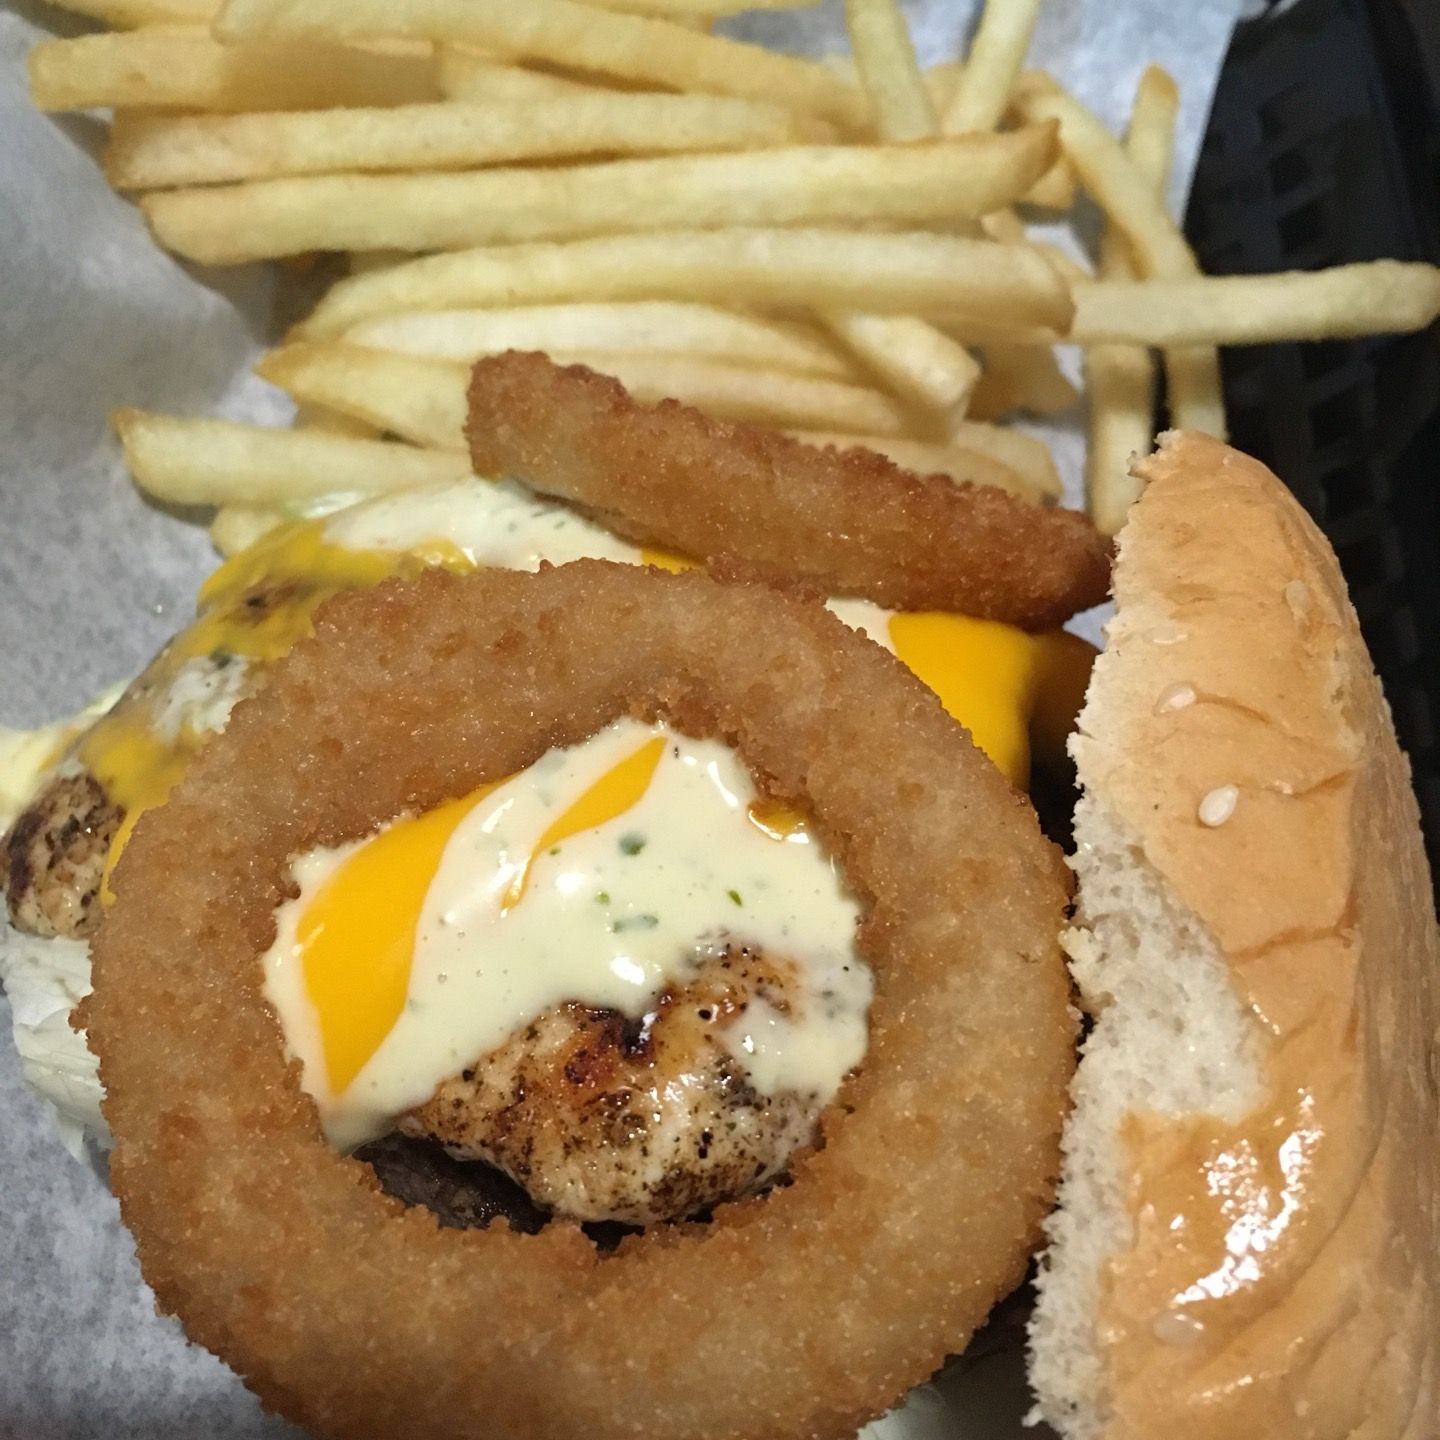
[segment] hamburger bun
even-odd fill
[[[1114,615],[1072,746],[1083,791],[1076,818],[1077,915],[1066,945],[1092,1026],[1074,1085],[1059,1209],[1051,1219],[1032,1332],[1032,1375],[1041,1414],[1069,1440],[1219,1440],[1223,1437],[1433,1437],[1440,1433],[1440,1173],[1436,1041],[1440,960],[1433,897],[1408,770],[1332,549],[1284,487],[1260,463],[1197,433],[1171,433],[1133,472],[1148,484],[1118,542]]]

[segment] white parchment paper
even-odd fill
[[[203,532],[145,504],[125,479],[105,416],[117,404],[274,422],[289,415],[288,401],[247,373],[287,299],[270,268],[208,273],[180,265],[154,248],[133,208],[107,190],[94,159],[103,131],[95,118],[39,116],[27,104],[24,56],[44,35],[79,33],[84,23],[27,0],[0,3],[0,602],[0,724],[31,725],[77,709],[102,688],[135,672],[190,612],[196,587],[213,560]],[[221,1440],[298,1434],[267,1416],[224,1366],[185,1341],[175,1323],[157,1318],[103,1176],[103,1161],[76,1163],[19,1075],[5,1003],[0,999],[0,1436],[39,1440],[154,1440],[205,1435]],[[1177,208],[1187,188],[1220,62],[1241,0],[1205,0],[1181,7],[1164,0],[1049,0],[1030,60],[1049,68],[1115,127],[1122,127],[1140,71],[1153,59],[1180,80],[1183,98],[1172,200]],[[885,1440],[1015,1436],[1027,1401],[1013,1345],[918,1393],[908,1408],[874,1427]],[[841,4],[829,0],[820,10],[742,17],[730,29],[781,47],[821,52],[844,49]],[[925,64],[958,55],[973,23],[973,0],[910,0],[906,5]],[[1057,459],[1072,488],[1078,479],[1081,438],[1074,422],[1055,433]]]

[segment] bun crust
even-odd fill
[[[1199,434],[1174,433],[1134,469],[1147,486],[1120,538],[1114,584],[1117,608],[1072,746],[1085,794],[1077,818],[1079,913],[1069,946],[1087,1006],[1098,1017],[1077,1077],[1064,1180],[1033,1333],[1033,1372],[1044,1415],[1070,1437],[1360,1437],[1418,1440],[1440,1434],[1440,1151],[1436,1048],[1440,947],[1410,776],[1332,550],[1284,487],[1259,463]]]

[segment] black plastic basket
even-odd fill
[[[1221,274],[1300,269],[1381,258],[1440,261],[1440,0],[1300,0],[1242,24],[1227,57],[1195,178],[1186,225],[1203,269]],[[1440,879],[1440,336],[1434,327],[1424,334],[1341,342],[1232,348],[1222,353],[1224,384],[1234,444],[1262,459],[1284,478],[1335,545],[1414,772],[1434,874]]]

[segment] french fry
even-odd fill
[[[1006,336],[1003,331],[989,335],[973,334],[967,338],[984,346],[984,366],[969,399],[968,415],[975,420],[989,421],[1017,411],[1039,416],[1053,416],[1071,408],[1079,398],[1077,391],[1060,369],[1049,343],[1059,336]],[[1013,210],[1003,209],[982,218],[983,232],[1004,243],[1018,244],[1025,242],[1025,225]],[[1067,279],[1091,278],[1067,256],[1049,246],[1037,246]],[[971,328],[962,325],[955,334]]]
[[[1016,210],[1005,208],[982,217],[980,224],[982,233],[1004,243],[1027,243],[1027,235],[1024,223]],[[1069,253],[1058,246],[1047,242],[1033,241],[1034,247],[1046,255],[1065,278],[1073,282],[1093,279],[1092,273]]]
[[[1062,490],[1061,481],[1049,448],[1043,441],[1022,431],[986,423],[966,420],[952,425],[949,439],[952,444],[962,449],[978,451],[1020,474],[1038,495],[1051,499],[1059,499]]]
[[[965,348],[929,323],[912,316],[900,316],[850,311],[831,311],[825,317],[831,328],[897,395],[942,420],[963,416],[968,398],[979,377],[981,368]]]
[[[1029,120],[1052,119],[1060,122],[1061,146],[1076,169],[1082,185],[1129,240],[1139,269],[1146,276],[1173,279],[1199,274],[1193,254],[1149,181],[1130,160],[1121,144],[1097,118],[1047,76],[1030,72],[1020,78],[1013,93],[1017,111]]]
[[[668,19],[677,23],[695,24],[751,10],[787,10],[811,8],[819,4],[821,0],[585,0],[599,8]]]
[[[959,83],[964,64],[958,60],[949,60],[927,67],[922,74],[936,118],[936,129],[939,130],[939,118],[947,108]]]
[[[125,30],[151,26],[209,26],[220,8],[220,0],[48,0],[57,8],[98,20],[116,30]]]
[[[651,404],[672,397],[722,419],[782,428],[833,429],[849,425],[880,436],[901,437],[910,432],[910,416],[889,396],[865,386],[697,359],[597,352],[581,352],[555,358],[562,363],[579,362],[619,379],[636,399]]]
[[[451,449],[463,448],[469,366],[457,362],[386,352],[346,344],[295,344],[269,354],[256,367],[258,373],[296,398],[347,413],[422,445]],[[581,363],[619,379],[637,400],[648,403],[675,398],[720,418],[799,428],[833,428],[847,416],[876,434],[903,435],[907,424],[903,410],[879,392],[848,384],[680,357],[583,351],[554,353],[557,364]]]
[[[439,86],[442,94],[449,100],[478,102],[547,100],[616,93],[603,86],[531,69],[502,59],[457,46],[442,45],[436,47]]]
[[[924,233],[864,233],[816,229],[772,230],[738,229],[611,237],[557,244],[493,247],[425,258],[338,282],[300,329],[306,338],[333,338],[366,318],[409,311],[520,305],[575,300],[677,299],[731,304],[863,308],[886,313],[962,314],[979,326],[1030,327],[1051,337],[1068,329],[1072,312],[1069,288],[1046,259],[1029,247]]]
[[[292,422],[294,428],[324,431],[328,433],[363,438],[379,438],[382,433],[377,427],[355,417],[318,405],[302,403],[297,406]]]
[[[976,420],[992,420],[1017,412],[1043,417],[1055,416],[1072,408],[1080,399],[1079,393],[1060,368],[1053,351],[1047,346],[1010,344],[994,341],[984,347],[982,372],[970,399],[968,415]]]
[[[1041,0],[987,0],[955,93],[942,118],[942,128],[948,135],[993,129],[1004,114],[1010,93],[1030,45]]]
[[[183,418],[124,408],[111,414],[129,469],[139,487],[157,499],[176,504],[215,504],[276,505],[333,494],[377,494],[459,479],[472,473],[467,456],[427,451],[404,444],[340,436],[312,430],[274,429],[221,420]]]
[[[1078,182],[1074,167],[1063,153],[1020,199],[1020,203],[1038,208],[1059,211],[1068,211],[1074,208],[1077,196]]]
[[[1097,346],[1086,351],[1085,375],[1089,406],[1084,475],[1086,505],[1098,529],[1110,536],[1118,531],[1141,486],[1129,473],[1131,458],[1148,452],[1154,433],[1155,372],[1150,352],[1143,347],[1128,345]]]
[[[921,474],[944,474],[956,482],[992,485],[1033,501],[1043,498],[1028,477],[979,450],[968,450],[956,445],[935,443],[902,438],[869,436],[838,432],[789,430],[793,437],[811,445],[841,449],[860,448],[881,454],[903,468]]]
[[[642,301],[418,313],[390,316],[363,322],[343,336],[349,344],[469,362],[513,349],[567,352],[582,350],[682,355],[838,380],[855,380],[855,367],[819,334],[799,324],[761,319],[712,305]]]
[[[1314,271],[1156,281],[1095,281],[1073,287],[1077,311],[1069,338],[1084,345],[1119,342],[1164,347],[1204,344],[1245,344],[1346,338],[1421,330],[1440,318],[1440,266],[1383,260]]]
[[[1141,485],[1130,472],[1133,457],[1148,452],[1154,433],[1155,374],[1151,352],[1142,346],[1100,345],[1084,350],[1084,373],[1090,402],[1084,475],[1087,506],[1097,526],[1106,534],[1117,533]],[[1138,87],[1125,144],[1132,162],[1162,196],[1169,170],[1178,92],[1157,80],[1165,74],[1150,66]],[[1098,272],[1101,279],[1131,279],[1136,270],[1128,243],[1113,222],[1107,225],[1101,237]]]
[[[971,217],[1008,203],[1048,166],[1055,152],[1053,131],[1048,128],[898,147],[792,147],[740,154],[672,156],[563,167],[510,168],[460,174],[326,175],[163,192],[145,196],[141,207],[158,240],[170,250],[200,263],[225,264],[316,251],[396,248],[422,251],[692,226],[812,224],[835,220],[866,220],[900,224]]]
[[[237,115],[117,116],[104,159],[107,178],[120,189],[148,189],[333,173],[435,170],[564,157],[745,149],[790,144],[802,138],[797,116],[780,107],[722,97],[599,93],[538,101],[436,104],[385,108]]]
[[[1149,279],[1184,280],[1201,274],[1191,250],[1165,208],[1163,190],[1169,151],[1162,138],[1143,141],[1134,162],[1099,120],[1047,78],[1027,74],[1016,87],[1016,103],[1022,114],[1032,118],[1055,118],[1062,124],[1062,143],[1082,181],[1106,213],[1108,220],[1127,235],[1137,270]],[[1167,348],[1166,367],[1172,420],[1225,438],[1225,424],[1217,354],[1204,346],[1186,350]],[[1174,102],[1172,81],[1153,66],[1142,83],[1152,97],[1147,101],[1161,116]]]
[[[906,22],[895,0],[845,0],[846,24],[859,73],[871,104],[876,132],[883,141],[906,142],[934,136],[938,129],[935,109],[918,65]]]
[[[1146,181],[1163,206],[1173,158],[1174,134],[1179,105],[1179,91],[1174,80],[1161,66],[1149,65],[1140,77],[1125,142],[1125,150],[1135,168]]]
[[[865,124],[865,102],[859,91],[824,65],[696,31],[653,18],[606,11],[571,0],[419,0],[403,6],[389,0],[228,0],[216,24],[216,34],[227,40],[264,36],[345,39],[392,36],[454,42],[513,56],[683,91],[698,91],[770,100],[815,113],[858,131]]]
[[[1218,351],[1212,345],[1168,348],[1163,354],[1166,376],[1166,400],[1171,426],[1195,430],[1225,439],[1227,431]],[[1174,127],[1179,103],[1178,87],[1166,71],[1151,65],[1141,76],[1125,149],[1140,173],[1150,183],[1163,204],[1170,171]],[[1127,278],[1119,269],[1107,277],[1102,263],[1102,278]],[[1116,247],[1124,243],[1117,234],[1110,243]]]
[[[865,311],[831,311],[823,317],[833,332],[899,396],[926,411],[943,426],[964,413],[964,405],[978,375],[978,365],[962,346],[919,317],[883,315]],[[872,108],[876,129],[883,140],[904,142],[935,137],[938,127],[936,110],[916,59],[908,28],[895,0],[846,0],[846,20],[858,69]]]
[[[333,106],[382,106],[414,104],[439,99],[434,60],[428,56],[381,54],[354,47],[322,43],[260,42],[224,46],[202,33],[161,30],[138,30],[43,42],[30,51],[28,61],[31,96],[36,107],[48,111],[106,107],[134,107],[215,112],[318,109]]]
[[[419,445],[439,450],[466,451],[464,430],[469,367],[457,362],[402,355],[333,343],[289,345],[268,353],[254,366],[257,375],[289,393],[297,402],[332,410]]]
[[[207,529],[212,543],[223,557],[228,558],[247,548],[285,522],[288,517],[282,509],[275,507],[259,507],[234,504],[219,507]]]

